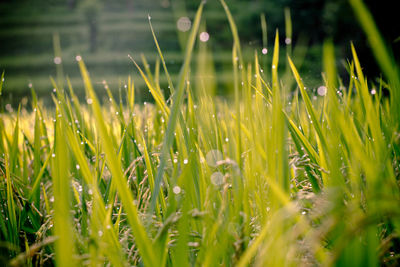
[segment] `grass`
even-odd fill
[[[0,114],[0,262],[11,266],[76,265],[215,266],[219,265],[256,266],[334,265],[343,266],[394,266],[399,264],[400,142],[398,116],[398,67],[383,44],[373,47],[375,55],[382,56],[383,77],[375,83],[366,79],[355,48],[351,45],[353,56],[348,63],[349,84],[344,84],[337,73],[333,43],[329,40],[324,43],[322,58],[324,85],[318,88],[318,94],[309,90],[298,72],[299,65],[295,45],[287,47],[286,68],[279,67],[280,41],[277,32],[269,67],[263,66],[256,51],[252,62],[243,58],[236,26],[226,3],[222,0],[233,35],[231,82],[234,89],[233,100],[215,97],[215,81],[209,78],[217,75],[209,65],[213,61],[205,44],[201,44],[196,67],[191,64],[201,20],[203,3],[199,7],[187,44],[184,60],[179,75],[171,77],[155,34],[151,27],[159,58],[154,69],[136,63],[134,54],[132,60],[155,103],[137,104],[136,86],[140,82],[129,77],[115,99],[107,84],[103,84],[110,101],[100,104],[88,71],[82,59],[77,58],[86,95],[84,99],[77,95],[68,79],[63,78],[62,68],[58,67],[52,95],[54,109],[43,105],[32,90],[32,112],[23,107],[13,112]],[[353,4],[367,34],[378,35],[371,43],[381,40],[361,1],[353,0]],[[161,89],[160,78],[163,71],[172,96],[168,98]],[[291,38],[290,13],[286,10],[286,38]],[[55,57],[62,53],[55,41]]]

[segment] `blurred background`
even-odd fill
[[[126,84],[129,75],[134,78],[138,102],[152,99],[127,54],[142,63],[142,53],[153,71],[158,54],[150,30],[148,19],[149,15],[170,72],[176,77],[182,62],[183,50],[199,0],[21,0],[17,1],[0,0],[0,71],[5,71],[5,81],[0,105],[4,107],[6,103],[15,107],[21,101],[27,103],[32,87],[46,103],[51,103],[51,95],[53,87],[49,77],[57,77],[56,68],[70,78],[71,83],[78,95],[84,96],[79,70],[76,61],[76,56],[80,55],[86,63],[98,94],[104,95],[104,80],[115,94]],[[293,54],[296,64],[300,65],[300,71],[307,87],[316,89],[321,83],[321,45],[326,38],[332,38],[336,46],[337,62],[340,73],[345,74],[345,64],[350,55],[350,41],[354,42],[366,72],[371,78],[379,76],[379,71],[371,54],[364,35],[349,5],[346,0],[227,0],[228,4],[236,22],[243,47],[245,60],[251,63],[256,49],[262,66],[268,71],[275,31],[279,29],[281,44],[281,66],[284,71],[286,54]],[[219,95],[229,94],[232,69],[232,38],[228,22],[221,4],[216,0],[208,0],[205,8],[199,37],[201,41],[197,44],[196,51],[207,48],[210,65],[216,85],[215,93]],[[399,43],[400,27],[394,2],[389,0],[366,1],[387,43],[398,57],[400,49]],[[193,58],[194,67],[204,57],[204,53]],[[290,16],[292,23],[292,33],[288,32],[287,23]],[[265,17],[267,36],[263,35],[262,22]],[[166,86],[165,77],[161,75],[160,80],[162,87]]]

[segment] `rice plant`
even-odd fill
[[[351,44],[352,58],[348,63],[349,82],[345,85],[337,74],[333,42],[325,41],[322,55],[324,84],[315,92],[306,88],[297,69],[295,48],[288,47],[285,62],[279,62],[280,39],[276,32],[270,67],[264,66],[256,50],[252,63],[244,61],[235,22],[224,0],[220,0],[227,16],[234,40],[232,54],[233,99],[215,97],[212,64],[211,60],[198,60],[198,67],[191,64],[192,57],[211,58],[206,47],[195,47],[204,5],[199,6],[187,44],[183,65],[176,81],[171,78],[160,47],[149,19],[159,60],[153,71],[144,58],[140,64],[131,58],[154,99],[153,103],[135,103],[135,82],[129,77],[116,100],[106,82],[103,83],[109,101],[100,102],[82,57],[76,56],[87,98],[79,100],[69,82],[59,68],[57,80],[52,80],[54,108],[44,106],[32,91],[32,110],[21,108],[14,112],[0,114],[0,263],[12,266],[81,266],[130,266],[134,265],[155,266],[316,266],[394,266],[400,263],[400,199],[399,70],[382,40],[369,12],[360,0],[350,1],[369,39],[384,75],[379,81],[368,80],[359,61],[355,47]],[[286,38],[292,37],[290,12],[286,10]],[[165,91],[159,83],[160,75],[166,75],[169,91]],[[57,36],[55,40],[56,56],[60,52]],[[266,16],[261,16],[264,29]],[[4,78],[0,82],[0,95]]]

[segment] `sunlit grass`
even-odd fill
[[[153,33],[159,59],[153,69],[148,68],[144,56],[138,64],[134,54],[132,60],[155,102],[135,104],[135,88],[139,82],[128,77],[117,98],[113,96],[107,84],[103,84],[109,101],[101,104],[95,92],[91,78],[82,58],[77,58],[86,94],[86,98],[78,98],[70,82],[59,68],[52,95],[54,108],[44,106],[32,91],[32,112],[24,108],[0,115],[0,261],[14,266],[55,264],[59,266],[83,265],[208,266],[277,266],[318,265],[359,266],[396,265],[399,261],[400,194],[399,190],[400,162],[400,140],[396,97],[400,88],[392,70],[386,73],[388,63],[397,71],[396,62],[383,62],[386,78],[374,83],[365,78],[354,45],[348,67],[349,83],[344,85],[337,75],[333,42],[325,41],[322,58],[324,82],[315,94],[306,87],[296,67],[296,44],[285,49],[288,55],[285,62],[279,62],[280,39],[277,31],[271,55],[271,66],[262,66],[258,51],[250,62],[243,58],[236,26],[226,3],[222,0],[233,35],[231,83],[233,87],[233,99],[215,97],[215,81],[207,77],[218,75],[210,66],[212,57],[205,46],[199,48],[199,57],[208,58],[192,68],[191,61],[197,51],[195,44],[200,29],[203,4],[199,7],[188,41],[183,64],[178,76],[170,76],[162,49]],[[162,71],[172,96],[168,97],[159,85]],[[286,39],[292,37],[290,13],[286,11]],[[382,45],[378,47],[378,55],[388,53]],[[375,34],[369,24],[365,27],[368,34]],[[56,40],[55,56],[60,56]],[[383,90],[388,90],[390,97],[384,96]]]

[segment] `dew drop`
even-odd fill
[[[62,61],[61,57],[57,57],[59,56],[55,57],[53,61],[54,61],[55,65],[56,63],[57,65],[62,63]]]
[[[223,184],[223,174],[220,172],[214,172],[211,176],[210,178],[212,183],[213,184],[217,186],[219,186]]]
[[[207,32],[201,32],[199,36],[201,42],[206,42],[208,41],[210,36],[209,35]]]
[[[181,192],[181,188],[178,186],[174,186],[173,189],[173,193],[177,195],[178,194]]]
[[[327,92],[327,90],[326,86],[319,86],[317,90],[318,95],[323,96],[325,96]]]
[[[191,22],[189,18],[187,17],[182,17],[180,18],[179,18],[177,22],[177,26],[178,30],[184,32],[188,31],[191,27]]]
[[[266,55],[268,53],[268,49],[264,47],[262,50],[262,54]]]

